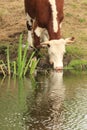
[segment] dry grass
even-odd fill
[[[12,35],[14,36],[13,39],[15,39],[15,38],[14,34],[18,33],[17,34],[24,31],[26,27],[25,26],[25,20],[24,11],[23,0],[14,0],[16,1],[12,0],[0,0],[0,33],[1,31],[0,36],[0,41],[7,41],[5,40],[10,41],[12,41]]]
[[[65,14],[65,17],[63,26],[62,30],[63,28],[63,35],[66,36],[71,36],[71,35],[76,37],[76,44],[78,44],[84,47],[86,46],[87,48],[87,42],[86,44],[87,40],[87,1],[85,0],[80,0],[82,1],[78,0],[65,0],[65,12],[64,10]]]
[[[26,34],[27,31],[25,23],[26,22],[25,18],[24,7],[24,0],[0,0],[0,43],[16,43],[18,41],[19,35],[22,31],[23,32],[25,33],[25,40],[27,35]],[[87,0],[65,0],[64,8],[64,12],[65,16],[63,23],[62,30],[63,37],[69,37],[74,36],[76,39],[76,41],[73,46],[76,46],[81,48],[85,50],[86,52],[87,46]]]

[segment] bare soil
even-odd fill
[[[10,43],[14,42],[12,43],[18,42],[18,38],[21,33],[26,33],[26,24],[25,24],[26,22],[25,17],[26,19],[24,9],[24,4],[23,0],[0,0],[0,43]]]
[[[14,47],[15,49],[16,44],[18,44],[19,35],[22,33],[24,34],[24,41],[22,42],[26,42],[27,36],[26,19],[24,8],[24,0],[0,0],[0,46],[3,48],[2,46],[8,45],[8,44],[12,45],[12,51],[15,52]],[[62,29],[62,33],[63,37],[69,37],[74,36],[76,39],[76,41],[73,46],[84,49],[84,52],[86,52],[87,48],[87,0],[69,0],[65,0],[64,9],[64,15],[65,17],[63,23]],[[0,50],[0,54],[4,52]],[[1,55],[0,60],[2,57]]]

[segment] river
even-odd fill
[[[87,74],[76,74],[65,72],[67,73],[51,71],[50,72],[38,73],[34,76],[29,76],[23,79],[13,78],[8,77],[4,79],[5,78],[0,77],[0,130],[87,130]]]

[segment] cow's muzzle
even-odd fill
[[[63,67],[57,67],[53,69],[57,72],[62,72],[63,71]]]

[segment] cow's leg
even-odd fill
[[[27,13],[27,23],[26,21],[28,32],[28,39],[27,39],[29,46],[32,46],[33,48],[33,28],[32,30],[33,26],[33,20]]]
[[[47,30],[45,29],[44,28],[40,38],[42,43],[43,42],[50,40],[49,39],[49,35]]]

